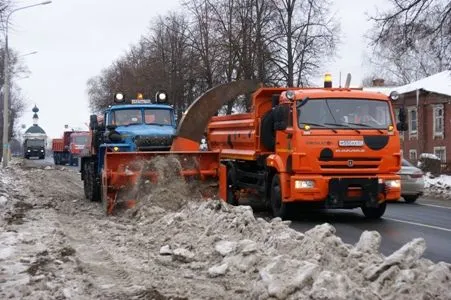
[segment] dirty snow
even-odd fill
[[[192,187],[178,180],[167,180],[164,186],[154,186],[144,195],[136,208],[111,217],[105,217],[102,212],[102,205],[84,200],[79,174],[71,170],[38,169],[19,165],[1,174],[0,195],[7,199],[0,217],[0,299],[7,299],[250,299],[451,299],[451,264],[435,263],[421,257],[427,247],[423,239],[415,239],[387,257],[378,252],[382,237],[375,231],[365,231],[355,245],[345,244],[335,233],[335,228],[328,224],[319,225],[302,234],[288,227],[290,223],[277,218],[270,221],[255,217],[250,206],[233,207],[217,200],[199,201]],[[164,203],[175,200],[175,206]]]
[[[434,154],[430,153],[421,153],[420,155],[420,159],[428,159],[439,160],[441,159]]]
[[[451,200],[451,176],[449,175],[441,175],[437,177],[432,176],[429,172],[424,176],[425,186],[425,193],[428,194],[432,194],[436,196],[440,196],[444,198],[444,199]]]

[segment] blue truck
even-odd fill
[[[135,99],[128,99],[121,93],[116,94],[115,99],[115,104],[107,108],[101,116],[91,115],[90,122],[91,143],[81,155],[80,171],[82,180],[84,184],[85,197],[92,201],[99,201],[101,197],[101,176],[105,161],[105,152],[131,152],[154,151],[169,151],[176,133],[176,125],[173,106],[167,104],[167,94],[164,92],[157,92],[154,100],[144,98],[142,94],[138,94]]]

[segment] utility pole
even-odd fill
[[[6,19],[5,36],[5,42],[4,65],[4,79],[3,94],[4,98],[3,101],[4,105],[3,110],[3,136],[2,140],[3,146],[2,164],[3,168],[7,167],[9,158],[9,71],[8,69],[9,59],[8,36],[9,20],[12,14],[20,10],[42,5],[50,4],[52,1],[46,1],[40,3],[17,8],[13,10],[8,14]]]

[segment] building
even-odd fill
[[[409,128],[407,132],[401,133],[401,137],[403,156],[412,162],[416,162],[422,153],[433,153],[441,159],[442,165],[444,171],[451,171],[451,71],[447,70],[403,86],[393,87],[386,87],[380,84],[380,79],[376,86],[363,89],[368,90],[377,91],[389,95],[391,91],[395,90],[400,94],[400,98],[395,104],[395,113],[398,114],[399,108],[403,106],[406,108],[408,124]]]
[[[23,139],[25,140],[30,139],[36,139],[43,140],[47,143],[47,137],[46,133],[38,124],[38,122],[39,118],[37,114],[40,110],[35,106],[32,110],[34,114],[33,117],[33,125],[28,128],[23,135]]]

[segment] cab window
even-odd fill
[[[112,125],[121,126],[125,126],[135,124],[141,124],[142,122],[142,111],[139,109],[128,109],[126,110],[116,110],[112,112],[111,117],[111,123]]]
[[[172,123],[171,112],[170,110],[162,109],[145,109],[144,112],[144,122],[147,124],[169,125],[173,124]]]

